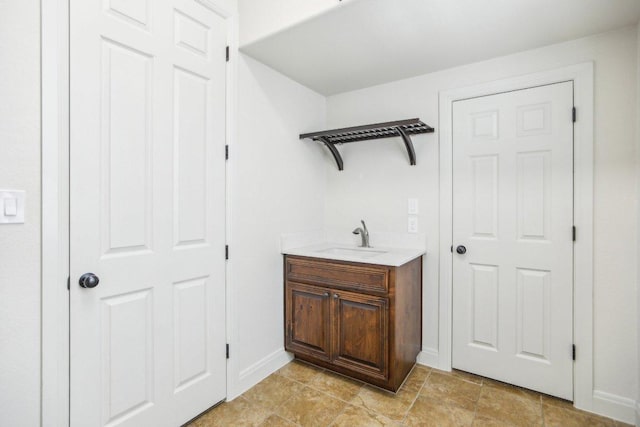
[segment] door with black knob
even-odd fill
[[[70,11],[70,318],[70,427],[178,426],[183,424],[226,397],[225,254],[225,219],[226,69],[227,19],[211,6],[218,1],[175,0],[69,1]]]
[[[572,325],[572,307],[573,125],[573,82],[565,82],[551,85],[459,101],[453,103],[453,290],[453,330],[452,367],[570,400],[573,396]]]

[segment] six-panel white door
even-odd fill
[[[174,426],[182,424],[224,398],[226,391],[225,318],[225,165],[226,20],[203,2],[191,0],[71,0],[70,5],[70,181],[70,271],[70,342],[71,426]],[[82,273],[92,272],[101,280],[96,288],[83,288],[77,283]]]
[[[573,201],[573,82],[549,85],[455,102],[453,108],[453,336],[452,367],[571,400],[573,399],[572,377]]]

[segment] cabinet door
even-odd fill
[[[336,366],[340,366],[380,380],[388,379],[388,362],[389,358],[388,343],[388,299],[384,298],[341,291],[333,291],[331,296],[333,301],[332,305],[333,317],[333,362]]]
[[[287,282],[285,293],[286,333],[285,346],[288,351],[309,355],[326,361],[330,360],[331,340],[330,315],[330,294],[328,290],[323,288],[295,283]]]

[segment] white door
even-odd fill
[[[573,196],[573,82],[566,82],[455,102],[453,108],[453,367],[570,400],[573,396],[572,382]]]
[[[70,129],[70,187],[70,342],[71,426],[178,426],[226,397],[225,313],[225,164],[226,20],[196,0],[70,0]],[[97,288],[79,287],[79,277],[90,272],[100,278]]]

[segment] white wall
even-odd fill
[[[325,128],[325,98],[244,55],[240,55],[238,67],[238,142],[230,147],[231,197],[231,226],[228,289],[230,293],[232,314],[230,336],[231,341],[230,398],[234,397],[289,360],[283,350],[283,261],[280,252],[280,234],[322,229],[323,224],[325,185],[325,164],[320,160],[322,149],[318,145],[297,139],[300,133]]]
[[[26,220],[24,225],[0,225],[0,424],[15,426],[38,426],[40,419],[40,174],[40,101],[39,0],[10,1],[0,0],[0,101],[0,189],[21,189],[27,191],[26,208]]]
[[[323,13],[350,0],[238,0],[240,16],[240,47],[259,39]]]
[[[621,30],[365,89],[329,97],[327,103],[329,128],[416,117],[436,127],[438,123],[438,91],[551,69],[587,61],[595,61],[595,122],[594,305],[594,388],[620,398],[627,403],[636,398],[638,377],[637,332],[630,326],[638,323],[636,299],[638,248],[637,237],[637,162],[635,141],[637,66],[636,26]],[[348,232],[361,217],[368,220],[369,228],[375,231],[406,232],[406,197],[418,197],[420,201],[419,227],[428,236],[424,286],[423,345],[427,351],[438,352],[438,133],[414,137],[418,166],[410,167],[401,141],[377,141],[341,146],[346,169],[341,173],[327,158],[327,177],[326,226]]]

